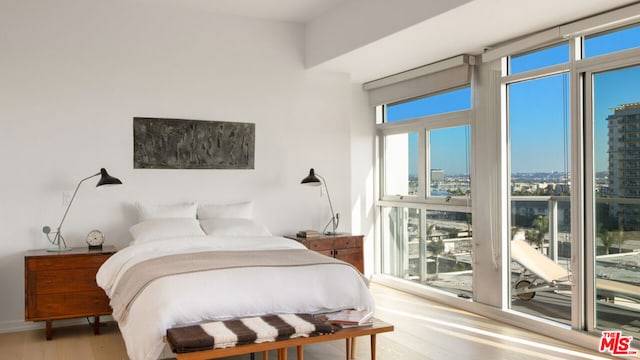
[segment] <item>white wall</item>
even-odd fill
[[[366,276],[370,276],[374,271],[374,253],[376,237],[375,226],[375,194],[376,179],[375,168],[375,117],[374,108],[369,106],[368,95],[364,93],[360,84],[352,85],[351,99],[352,103],[351,128],[351,232],[355,234],[361,234],[365,235],[364,250],[365,261],[364,272]]]
[[[330,216],[326,199],[320,196],[319,190],[298,184],[312,166],[328,180],[335,209],[343,215],[340,231],[351,231],[352,198],[350,192],[356,180],[351,172],[350,123],[354,104],[350,98],[361,96],[359,88],[354,90],[347,76],[304,70],[302,26],[157,6],[150,2],[79,0],[5,0],[0,7],[0,157],[3,170],[0,179],[0,216],[3,228],[0,245],[0,332],[25,327],[23,320],[23,255],[26,250],[49,246],[41,231],[42,225],[56,226],[64,210],[63,193],[72,191],[79,180],[105,167],[125,185],[96,191],[94,178],[84,183],[64,225],[64,235],[71,246],[84,246],[84,235],[94,227],[106,233],[106,243],[122,248],[131,240],[127,229],[137,221],[132,205],[136,200],[159,203],[195,200],[220,203],[255,199],[255,218],[267,225],[274,234],[286,234],[302,228],[321,228]],[[132,151],[132,117],[147,116],[256,123],[255,170],[133,170]]]

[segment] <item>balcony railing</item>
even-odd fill
[[[560,243],[566,242],[570,243],[571,239],[570,232],[570,223],[568,223],[569,216],[563,211],[570,211],[570,196],[511,196],[511,211],[512,215],[517,213],[519,207],[518,203],[528,202],[527,207],[527,213],[531,215],[541,215],[548,216],[549,222],[549,230],[545,240],[549,240],[548,256],[555,261],[557,261],[559,252],[558,248]],[[632,205],[633,208],[640,209],[640,198],[622,198],[616,197],[612,198],[596,197],[596,204],[604,204],[611,205],[611,211],[619,213],[619,225],[625,226],[624,222],[630,219],[624,219],[625,214],[630,214],[633,210],[627,208]],[[541,205],[532,210],[531,202],[543,203]],[[639,191],[627,191],[627,196],[633,196],[633,193],[640,194]],[[640,219],[638,219],[639,224],[626,224],[629,227],[640,227]],[[559,204],[567,203],[563,206]],[[564,215],[561,220],[560,215]],[[520,224],[511,224],[517,226]]]

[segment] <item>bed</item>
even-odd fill
[[[133,360],[156,360],[164,350],[163,338],[168,328],[216,320],[284,313],[324,313],[343,309],[374,310],[374,302],[364,278],[354,267],[338,260],[310,251],[296,241],[272,235],[263,227],[250,219],[233,217],[202,219],[173,217],[145,219],[130,229],[135,241],[115,254],[99,270],[96,279],[111,300],[113,315],[118,324],[124,339],[129,357]]]

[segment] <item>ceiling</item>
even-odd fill
[[[493,45],[636,2],[637,0],[473,0],[415,24],[409,24],[404,28],[337,55],[313,68],[348,73],[353,82],[359,83],[373,80],[461,54],[481,54],[484,49]],[[307,24],[327,16],[338,14],[346,8],[373,6],[382,2],[395,0],[142,0],[160,4],[184,7],[206,11],[278,21],[283,21]],[[350,19],[355,32],[359,30],[357,25],[376,19]],[[418,1],[438,2],[443,0],[413,0]],[[405,0],[407,5],[411,5],[413,1]]]
[[[330,10],[349,0],[148,0],[158,4],[171,5],[233,15],[251,17],[270,20],[284,21],[302,23],[308,22],[320,16]]]
[[[523,0],[473,0],[467,3],[354,50],[335,57],[318,66],[319,69],[348,73],[354,83],[367,82],[462,54],[481,55],[485,49],[505,42],[637,2],[637,0],[540,0],[533,1]]]

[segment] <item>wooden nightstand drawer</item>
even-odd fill
[[[84,291],[99,290],[95,278],[98,268],[82,269],[60,270],[30,272],[28,282],[31,288],[27,290],[33,294],[42,294],[63,293]]]
[[[30,315],[32,320],[43,320],[59,318],[69,318],[69,313],[73,313],[75,317],[86,316],[90,316],[102,314],[110,314],[109,299],[105,296],[104,291],[81,292],[70,294],[48,294],[32,296],[30,300],[34,306],[34,313]]]
[[[308,249],[320,252],[324,250],[331,250],[334,248],[334,244],[332,240],[326,241],[328,240],[322,239],[306,239],[302,241],[301,241]]]
[[[76,268],[80,269],[85,268],[99,268],[101,265],[111,254],[106,255],[79,256],[63,257],[45,257],[31,258],[27,260],[27,266],[30,271],[52,270],[61,269],[67,270]]]
[[[344,248],[342,249],[338,249],[334,250],[333,256],[341,260],[349,263],[353,265],[362,273],[363,269],[362,248]]]
[[[337,235],[324,235],[312,238],[305,238],[294,236],[285,236],[298,241],[304,245],[309,249],[328,256],[336,258],[351,264],[361,272],[364,270],[363,245],[363,235],[358,235],[341,234]]]
[[[78,313],[84,313],[88,315],[97,314],[111,314],[112,311],[109,305],[109,298],[105,295],[104,291],[101,289],[98,291],[82,293],[77,293],[69,296],[66,300],[70,311],[74,311]]]
[[[334,248],[358,248],[362,247],[362,237],[350,236],[352,237],[343,237],[334,239]]]

